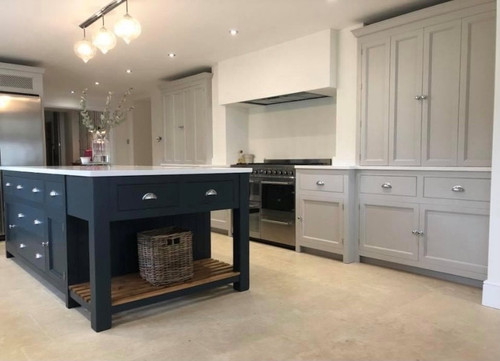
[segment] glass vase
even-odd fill
[[[110,163],[109,148],[110,150],[109,141],[107,138],[106,133],[97,131],[92,134],[92,159],[94,163]]]

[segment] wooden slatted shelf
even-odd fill
[[[235,272],[232,265],[213,259],[202,259],[193,262],[194,268],[194,274],[191,280],[184,282],[166,286],[154,286],[142,279],[138,273],[129,274],[112,278],[111,289],[112,306],[116,306],[143,299],[166,294],[201,285],[221,280],[233,278],[239,276],[240,272]],[[70,290],[72,291],[86,302],[90,304],[91,300],[90,282],[69,286]]]

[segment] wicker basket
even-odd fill
[[[157,286],[170,284],[185,281],[193,277],[192,236],[192,232],[175,227],[168,227],[138,233],[138,255],[140,276],[153,285]]]

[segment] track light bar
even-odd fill
[[[84,29],[108,13],[115,8],[128,0],[115,0],[110,3],[104,7],[102,8],[90,17],[79,25],[80,28]]]

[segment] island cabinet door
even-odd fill
[[[398,202],[372,201],[362,199],[360,203],[360,251],[361,255],[375,258],[380,258],[385,260],[399,262],[402,260],[409,260],[416,261],[418,258],[418,235],[415,233],[418,231],[419,219],[418,204]]]
[[[57,281],[62,281],[66,279],[67,266],[66,237],[65,222],[54,218],[47,218],[48,236],[46,244],[45,242],[46,266],[46,270],[50,277],[51,277]]]

